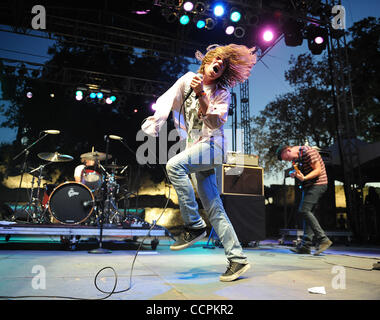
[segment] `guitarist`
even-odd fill
[[[322,195],[326,192],[327,188],[328,180],[324,163],[322,158],[317,150],[309,146],[297,146],[281,145],[276,152],[278,160],[290,161],[295,169],[290,176],[296,178],[302,182],[302,196],[298,211],[303,216],[304,234],[300,245],[290,250],[299,254],[310,254],[313,236],[315,236],[318,244],[314,255],[317,255],[324,251],[332,245],[332,241],[328,238],[314,215],[315,209]]]

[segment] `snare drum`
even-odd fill
[[[66,182],[59,185],[54,189],[49,198],[48,208],[50,213],[59,222],[65,224],[78,224],[84,222],[92,213],[94,209],[95,203],[93,194],[87,186],[77,182]]]

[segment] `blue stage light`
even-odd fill
[[[190,19],[188,15],[182,15],[179,20],[182,25],[185,25],[189,23]]]
[[[99,92],[100,93],[96,93],[98,94],[96,95],[98,99],[102,99],[103,97],[103,93]]]
[[[204,20],[198,20],[196,24],[197,28],[201,29],[205,27],[206,23]]]
[[[225,11],[224,6],[220,4],[216,4],[213,10],[215,16],[219,17],[223,16]]]
[[[96,93],[92,92],[90,95],[90,98],[94,99],[95,97],[96,99]]]
[[[230,15],[230,18],[232,22],[238,22],[241,18],[241,13],[238,11],[232,11]]]

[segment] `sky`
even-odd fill
[[[284,73],[289,67],[289,62],[291,55],[297,56],[300,54],[309,52],[306,39],[301,46],[295,47],[287,47],[282,39],[265,55],[263,59],[254,66],[249,82],[250,115],[254,116],[264,109],[267,104],[275,99],[279,95],[286,93],[292,90],[284,78]],[[42,63],[49,59],[47,52],[48,47],[54,43],[51,40],[43,39],[0,31],[0,58],[23,59],[30,61]],[[346,25],[348,29],[353,23],[369,16],[380,17],[380,1],[376,0],[343,0],[341,4],[345,7],[346,13]],[[6,128],[0,128],[0,142],[11,142],[15,139],[16,131]],[[279,177],[268,179],[264,179],[266,185],[273,183],[282,183],[283,177]],[[1,89],[0,91],[0,98],[1,100]],[[0,100],[0,103],[5,102]]]

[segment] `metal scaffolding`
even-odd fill
[[[332,84],[332,92],[334,108],[335,112],[337,140],[339,148],[341,167],[342,165],[344,180],[344,188],[346,199],[346,206],[347,214],[351,229],[357,237],[360,233],[360,217],[363,209],[362,194],[364,184],[361,176],[359,146],[358,146],[356,121],[350,75],[350,67],[348,59],[346,39],[344,30],[335,30],[330,22],[328,25],[329,35],[328,50],[330,69]],[[331,8],[336,5],[341,5],[340,1],[332,0],[325,1]]]

